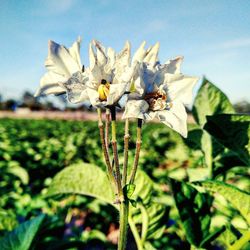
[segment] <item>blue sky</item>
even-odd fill
[[[159,41],[161,45],[159,57],[162,62],[178,55],[183,55],[185,59],[182,70],[184,74],[199,76],[204,75],[222,89],[230,98],[234,102],[244,99],[250,101],[250,1],[246,0],[191,0],[187,1],[181,0],[170,1],[166,0],[130,0],[124,1],[102,0],[0,0],[0,92],[6,97],[17,97],[25,90],[35,91],[39,84],[39,80],[45,71],[44,62],[47,55],[47,43],[49,39],[68,46],[80,35],[82,39],[81,57],[84,64],[88,64],[87,50],[89,41],[94,38],[99,40],[105,45],[120,50],[126,40],[131,40],[133,52],[140,44],[145,39],[149,45]]]

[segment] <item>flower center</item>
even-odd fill
[[[163,110],[167,108],[167,95],[162,93],[158,91],[156,92],[154,92],[146,94],[144,98],[146,98],[145,99],[149,105],[149,109],[153,111]]]
[[[108,82],[104,79],[103,80],[102,78],[101,83],[98,88],[99,97],[100,101],[106,101],[109,94],[110,87],[110,83]]]

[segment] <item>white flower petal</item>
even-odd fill
[[[70,77],[70,75],[80,70],[82,70],[81,69],[77,63],[72,57],[67,49],[63,46],[56,43],[52,41],[49,41],[48,50],[48,56],[45,62],[45,65],[49,71],[52,71],[56,73],[66,77]]]
[[[118,102],[126,90],[127,84],[129,83],[119,83],[117,84],[111,84],[110,87],[109,94],[107,98],[107,105],[112,105]]]
[[[166,69],[165,73],[176,74],[180,74],[180,68],[184,58],[183,56],[179,56],[175,58],[167,61],[164,66],[166,66]]]
[[[147,63],[153,64],[154,65],[158,60],[158,55],[159,47],[160,45],[158,41],[150,50],[146,56],[143,61]]]
[[[192,91],[193,93],[193,88],[199,79],[200,78],[187,76],[182,76],[181,78],[166,84],[168,90],[167,93],[168,93],[171,100],[178,100],[182,102],[183,104],[187,105],[192,103],[192,98],[193,96]]]
[[[79,37],[77,41],[73,43],[73,45],[69,48],[69,52],[72,57],[76,62],[78,65],[79,69],[83,68],[82,67],[82,65],[80,57],[80,52],[81,38]]]
[[[103,75],[100,68],[96,65],[94,65],[94,66],[90,71],[89,67],[86,71],[88,75],[89,79],[89,80],[86,84],[91,87],[97,89],[99,85],[100,84],[102,79],[106,79],[103,76]]]
[[[106,74],[112,74],[112,71],[114,67],[115,63],[115,52],[112,48],[108,48],[107,53],[108,59],[107,63],[104,67],[104,70]]]
[[[67,90],[67,95],[69,102],[74,103],[78,103],[83,100],[81,99],[82,93],[86,88],[85,82],[89,79],[79,71],[75,73],[65,82],[59,84]]]
[[[100,42],[96,40],[94,40],[93,43],[96,48],[96,52],[97,62],[98,66],[102,66],[106,65],[107,61],[107,59],[104,46],[102,46]]]
[[[89,46],[89,66],[90,70],[92,70],[96,64],[97,60],[96,54],[94,52],[92,45],[92,43],[90,43]]]
[[[170,110],[156,111],[155,113],[155,117],[156,117],[162,122],[180,134],[185,138],[187,137],[187,114],[184,105],[180,102],[173,102],[173,105]],[[151,112],[152,113],[151,111],[149,114],[149,116]]]
[[[128,118],[132,118],[145,119],[145,115],[148,110],[149,106],[147,102],[144,100],[128,100],[126,104],[124,113],[122,118],[124,119]]]
[[[81,93],[81,94],[78,100],[78,104],[80,102],[88,101],[89,99],[88,91],[86,87]]]
[[[41,78],[40,83],[39,89],[36,91],[35,96],[36,97],[43,95],[56,94],[65,93],[66,91],[66,89],[60,86],[59,83],[65,82],[67,79],[61,75],[55,73],[51,71],[49,71]]]
[[[146,55],[146,51],[144,47],[145,47],[146,42],[144,40],[142,43],[135,53],[132,60],[132,63],[137,62],[135,61],[142,62]]]
[[[130,49],[130,43],[127,41],[122,51],[118,54],[116,58],[115,69],[115,77],[116,79],[120,79],[120,78],[123,73],[125,68],[129,66],[130,62],[130,58],[131,54]]]

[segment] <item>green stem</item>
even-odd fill
[[[127,173],[128,157],[129,141],[130,137],[129,132],[129,119],[126,119],[125,121],[125,125],[124,142],[124,158],[123,169],[122,182],[122,186],[123,188],[126,184],[127,180]]]
[[[230,250],[238,250],[242,249],[244,245],[248,243],[250,240],[250,231],[248,231],[244,233],[242,237],[233,244],[229,249]]]
[[[98,126],[99,128],[101,141],[102,147],[103,152],[105,161],[106,163],[107,173],[110,181],[113,188],[116,189],[115,184],[115,179],[112,172],[112,167],[110,161],[109,155],[107,149],[105,141],[104,132],[104,126],[102,120],[102,116],[101,109],[99,108],[97,109],[98,113]]]
[[[117,203],[123,202],[124,200],[124,196],[121,183],[120,167],[119,162],[118,152],[117,147],[116,130],[116,111],[114,106],[111,110],[111,116],[112,122],[111,120],[112,138],[112,145],[114,161],[115,169],[116,180],[118,196],[118,200]]]
[[[140,119],[138,119],[137,132],[136,149],[135,157],[133,167],[131,172],[130,179],[129,183],[132,184],[134,183],[135,178],[138,165],[140,152],[141,144],[141,134],[142,124],[142,120]]]
[[[143,245],[138,232],[135,224],[130,215],[128,218],[128,219],[131,231],[132,231],[134,237],[138,250],[143,250]]]
[[[105,139],[107,150],[108,152],[109,150],[109,135],[110,119],[110,111],[107,107],[106,111],[106,115],[105,130]]]
[[[118,246],[118,250],[125,250],[126,248],[127,237],[128,223],[129,205],[128,201],[126,198],[125,201],[121,202],[120,206],[120,210],[119,233]]]

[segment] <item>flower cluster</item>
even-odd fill
[[[48,57],[45,62],[45,66],[48,71],[41,79],[40,86],[35,95],[37,96],[53,94],[58,95],[63,93],[67,94],[69,102],[74,103],[78,103],[88,101],[95,107],[101,108],[105,107],[109,108],[117,106],[122,97],[126,96],[125,110],[123,119],[136,118],[146,121],[150,121],[154,119],[158,119],[185,137],[187,136],[187,127],[186,123],[187,117],[186,111],[184,105],[190,104],[192,100],[192,90],[198,79],[197,77],[192,77],[181,74],[180,69],[183,57],[177,57],[161,65],[158,59],[159,43],[157,43],[153,46],[146,49],[144,41],[131,59],[131,52],[130,43],[127,41],[124,47],[118,54],[111,48],[105,48],[100,42],[93,40],[89,46],[89,67],[83,67],[80,57],[80,39],[78,39],[69,49],[52,41],[49,41]]]

